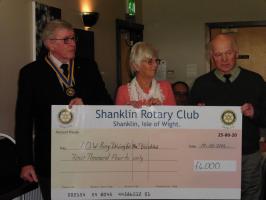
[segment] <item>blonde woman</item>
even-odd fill
[[[158,58],[158,53],[156,49],[150,44],[145,42],[137,42],[132,48],[130,55],[130,65],[131,69],[135,76],[130,83],[120,86],[117,93],[116,98],[116,105],[132,105],[135,107],[139,107],[145,105],[176,105],[174,96],[172,91],[171,84],[167,81],[159,81],[155,80],[155,77],[160,60]]]

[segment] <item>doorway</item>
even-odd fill
[[[133,23],[129,21],[121,20],[117,19],[116,22],[116,43],[117,71],[117,86],[128,83],[132,78],[132,76],[129,64],[129,57],[131,48],[136,42],[144,40],[143,39],[143,35],[144,25],[140,24]]]
[[[219,33],[228,33],[232,34],[235,38],[238,44],[239,50],[239,56],[237,61],[238,65],[242,67],[258,73],[266,80],[266,25],[266,21],[254,21],[250,22],[243,22],[209,23],[207,24],[208,28],[208,37],[207,41],[209,41]],[[214,67],[210,61],[210,69],[213,69]]]

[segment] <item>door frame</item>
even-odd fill
[[[144,25],[140,24],[133,23],[129,21],[118,19],[116,19],[116,78],[117,86],[120,86],[122,82],[121,71],[121,54],[120,37],[121,35],[125,30],[130,32],[130,39],[132,39],[134,45],[137,41],[142,41],[143,39],[143,35]],[[140,36],[140,38],[136,38],[134,37],[134,33],[142,33]]]

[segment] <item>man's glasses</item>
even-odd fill
[[[151,58],[149,59],[145,59],[144,62],[146,62],[150,65],[153,65],[151,64],[156,63],[158,66],[161,62],[161,59],[155,59]]]
[[[61,40],[65,43],[63,44],[70,44],[71,42],[75,42],[73,43],[77,42],[77,38],[73,37],[67,37],[65,38],[60,39],[54,38],[49,39],[52,40]]]

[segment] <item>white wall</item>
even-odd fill
[[[214,22],[248,21],[259,20],[266,20],[266,0],[221,0],[223,1],[214,0],[143,0],[142,11],[143,24],[145,25],[144,34],[144,40],[151,42],[159,49],[161,58],[166,59],[168,69],[176,71],[173,75],[169,75],[168,78],[171,81],[182,80],[187,81],[190,85],[194,80],[194,78],[199,75],[203,74],[209,70],[206,65],[205,47],[206,43],[206,28],[205,23]],[[188,77],[195,72],[195,71],[189,71],[190,75],[187,77],[187,69],[193,69],[196,65],[196,76]]]
[[[30,0],[0,0],[0,22],[1,26],[0,33],[0,97],[0,132],[7,133],[12,135],[14,127],[14,117],[15,105],[17,89],[17,80],[19,68],[27,63],[31,60],[32,50],[30,47],[32,46],[31,37],[32,39],[31,30],[31,4]]]

